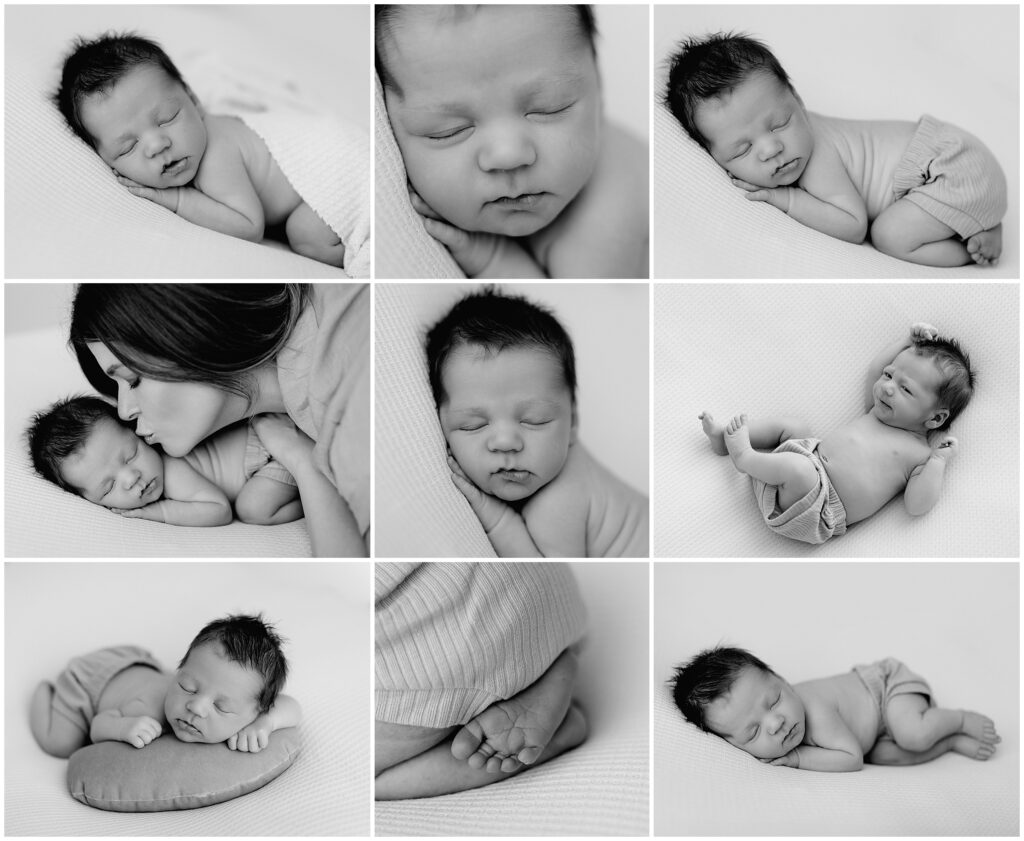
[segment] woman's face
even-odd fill
[[[158,381],[138,374],[123,364],[102,342],[92,342],[87,345],[100,367],[117,385],[117,404],[119,416],[125,420],[137,420],[136,433],[149,444],[161,444],[165,453],[173,457],[183,457],[208,436],[248,415],[248,403],[243,397],[200,383]]]

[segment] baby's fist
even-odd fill
[[[159,736],[162,731],[162,724],[150,716],[128,717],[124,720],[123,741],[137,748],[143,748]]]
[[[256,753],[267,747],[271,732],[270,722],[261,717],[232,736],[226,741],[229,749],[244,752]]]
[[[911,330],[911,337],[915,340],[933,340],[938,338],[938,329],[931,325],[923,322],[917,322],[912,325]]]
[[[957,455],[959,446],[958,440],[953,436],[947,433],[943,433],[934,438],[932,442],[932,457],[938,458],[948,463]]]

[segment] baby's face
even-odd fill
[[[756,72],[721,97],[705,101],[696,109],[695,120],[698,129],[709,142],[712,157],[733,176],[760,187],[778,187],[795,184],[802,175],[813,151],[814,140],[804,107],[792,92],[769,72]]]
[[[223,742],[256,719],[259,713],[257,697],[262,688],[262,677],[256,672],[228,659],[219,643],[207,643],[194,649],[172,680],[164,703],[164,714],[176,738],[186,742],[215,743]]]
[[[595,169],[599,151],[601,112],[599,81],[594,57],[585,37],[577,29],[572,8],[562,6],[482,6],[471,12],[453,16],[431,7],[406,7],[383,46],[387,67],[402,91],[385,90],[388,113],[412,186],[435,211],[460,229],[516,236],[530,235],[551,223],[582,189]]]
[[[109,90],[84,97],[80,109],[81,122],[94,140],[96,151],[105,162],[123,175],[145,186],[160,188],[184,186],[194,179],[206,148],[207,135],[201,112],[185,88],[158,66],[147,64],[134,67]]]
[[[564,380],[561,364],[551,354],[535,348],[512,348],[492,354],[479,347],[466,345],[454,351],[447,359],[442,374],[442,382],[446,398],[439,411],[441,426],[453,456],[475,485],[485,492],[509,502],[528,498],[558,475],[566,461],[574,427],[574,407],[571,393]]]
[[[919,355],[913,349],[909,348],[900,353],[890,365],[886,367],[872,388],[873,404],[871,412],[876,418],[886,425],[915,432],[939,426],[944,419],[938,404],[938,391],[943,382],[943,374],[933,359]],[[937,417],[939,422],[928,424]]]
[[[65,459],[61,465],[61,473],[64,480],[79,491],[80,495],[89,501],[109,508],[130,509],[142,507],[160,499],[164,489],[163,461],[161,455],[128,429],[108,418],[97,422],[83,446]]]
[[[712,702],[705,711],[705,718],[712,731],[743,750],[760,759],[773,759],[783,756],[802,743],[806,730],[804,706],[799,697],[787,682],[773,673],[765,673],[755,667],[744,668],[728,693]]]

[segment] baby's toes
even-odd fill
[[[500,765],[500,772],[507,773],[517,771],[522,768],[524,763],[515,757],[508,757],[503,759]]]
[[[493,774],[500,772],[502,769],[502,764],[505,760],[504,758],[494,755],[488,759],[485,767],[486,771]]]
[[[519,751],[517,758],[522,764],[529,765],[534,764],[540,756],[543,750],[541,747],[532,746],[526,747]]]

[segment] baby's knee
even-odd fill
[[[872,243],[877,250],[885,254],[898,257],[910,251],[910,243],[906,231],[899,225],[891,223],[881,216],[873,223],[870,230],[870,235]]]
[[[47,753],[58,758],[67,758],[81,747],[88,743],[88,735],[61,715],[54,715],[53,701],[55,689],[51,683],[44,681],[36,687],[30,705],[30,729],[39,746]]]
[[[240,494],[235,503],[235,515],[243,523],[258,525],[268,525],[272,523],[272,519],[277,509],[272,510],[266,501],[254,494],[250,495]]]

